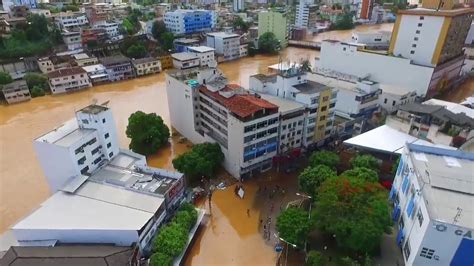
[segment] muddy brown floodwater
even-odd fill
[[[74,116],[75,111],[95,101],[99,103],[110,101],[109,106],[113,111],[121,147],[127,147],[129,142],[125,135],[128,116],[138,110],[158,113],[169,126],[169,117],[164,79],[164,73],[148,77],[94,87],[87,90],[69,94],[36,98],[28,102],[8,106],[0,104],[0,234],[17,221],[29,213],[48,197],[50,193],[36,157],[32,143],[34,139],[58,126]],[[274,265],[276,255],[273,249],[273,242],[265,242],[259,233],[257,218],[266,213],[260,211],[262,202],[255,193],[259,183],[272,178],[266,174],[264,181],[251,181],[247,186],[247,197],[243,200],[235,200],[232,190],[218,191],[213,198],[213,214],[208,223],[199,233],[186,261],[186,265]],[[312,61],[319,53],[318,51],[295,48],[287,48],[278,56],[265,56],[259,55],[221,64],[219,66],[231,82],[248,87],[248,76],[254,74],[267,71],[267,66],[278,62],[280,58],[284,60],[298,61],[303,58]],[[188,150],[190,145],[177,142],[177,137],[173,137],[169,145],[148,158],[149,164],[156,167],[172,168],[171,162],[173,157]],[[348,40],[352,31],[340,31],[338,32],[328,32],[309,37],[316,41],[327,39]],[[361,31],[384,30],[391,30],[392,24],[361,26],[356,29]],[[251,217],[246,216],[246,208],[251,209]],[[287,176],[286,180],[296,180],[294,176]]]

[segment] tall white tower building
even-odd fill
[[[300,3],[297,5],[296,10],[296,14],[295,25],[296,27],[305,28],[310,28],[315,26],[316,18],[317,5],[314,4],[314,0],[300,0]]]
[[[233,0],[233,10],[234,12],[238,12],[244,10],[244,0]]]

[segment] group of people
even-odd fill
[[[265,224],[264,225],[262,220],[261,218],[260,223],[262,226],[263,223],[263,234],[265,240],[270,240],[271,234],[271,218],[272,217],[268,216]]]

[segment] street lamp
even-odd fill
[[[302,197],[306,198],[307,199],[312,199],[312,197],[308,195],[300,193],[297,192],[296,195]],[[312,204],[310,200],[309,211],[308,216],[308,220],[312,219],[311,218],[311,212]],[[305,252],[307,252],[307,240],[305,240]]]
[[[284,265],[286,266],[287,265],[288,249],[288,245],[290,245],[294,247],[292,248],[297,248],[297,245],[289,242],[284,239],[280,237],[276,234],[274,232],[274,236],[280,240],[281,241],[285,243],[286,243],[286,250],[285,259],[285,263]]]

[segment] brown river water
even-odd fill
[[[40,97],[27,102],[8,106],[0,104],[0,233],[5,231],[13,224],[36,208],[50,193],[34,152],[32,141],[37,137],[53,129],[74,116],[75,111],[95,101],[99,103],[110,101],[108,106],[113,110],[121,147],[127,147],[129,142],[125,135],[128,116],[138,110],[158,113],[169,125],[169,117],[164,79],[164,72],[160,74],[138,79],[93,87],[87,90],[70,94]],[[208,223],[199,233],[186,261],[186,265],[274,265],[276,257],[271,243],[264,241],[259,233],[258,218],[261,214],[258,207],[257,181],[253,181],[247,185],[247,197],[237,202],[231,189],[216,193],[213,199],[213,214],[209,219]],[[297,61],[303,58],[312,60],[319,55],[318,51],[290,47],[281,52],[280,56],[267,56],[259,55],[221,64],[218,66],[232,82],[248,87],[248,76],[267,71],[267,66],[278,63],[279,59]],[[173,137],[169,145],[147,159],[152,166],[172,169],[171,161],[175,156],[188,150],[190,145],[177,142],[177,138]],[[352,31],[339,31],[337,32],[326,32],[310,38],[316,41],[327,39],[348,40]],[[392,24],[360,26],[355,30],[365,31],[391,30]],[[472,80],[466,85],[467,91],[471,91],[474,84]],[[247,207],[251,210],[251,217],[247,217],[246,212]],[[452,97],[461,100],[465,93]]]

